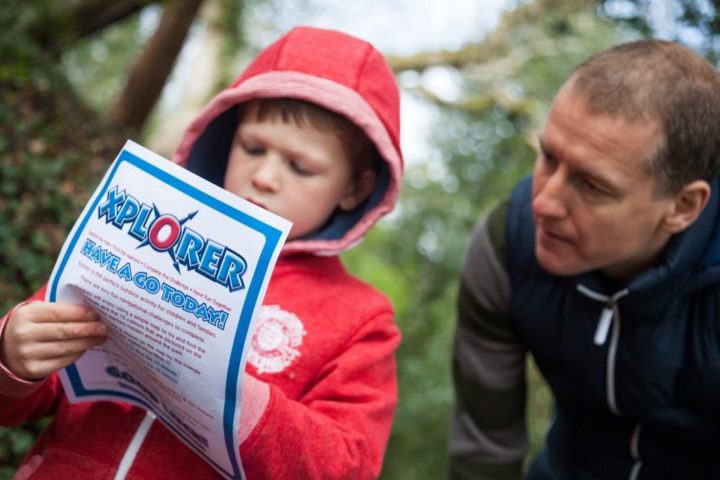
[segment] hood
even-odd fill
[[[375,188],[368,201],[352,212],[337,211],[323,228],[310,236],[291,240],[284,247],[284,252],[304,252],[320,254],[335,254],[353,247],[381,217],[391,211],[396,204],[402,179],[403,163],[400,145],[399,94],[393,73],[382,55],[369,43],[349,35],[334,31],[307,27],[296,27],[261,52],[246,69],[229,87],[213,98],[188,127],[172,159],[176,163],[222,187],[228,156],[237,124],[237,109],[239,104],[258,98],[293,98],[311,102],[344,116],[359,126],[374,143],[383,160]]]
[[[691,291],[700,289],[720,283],[720,177],[716,177],[711,183],[711,197],[705,209],[693,226],[699,232],[703,232],[706,241],[702,248],[701,261],[694,271],[692,276],[685,289]],[[688,248],[700,248],[700,246],[686,245],[690,242],[679,239],[678,251],[682,245]]]

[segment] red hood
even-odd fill
[[[286,243],[285,250],[334,254],[349,248],[361,240],[370,227],[395,207],[401,183],[403,166],[400,144],[399,94],[393,73],[383,57],[371,44],[341,32],[298,26],[263,50],[247,68],[227,89],[216,96],[189,126],[172,160],[217,184],[222,185],[227,158],[237,121],[236,106],[251,99],[285,97],[306,100],[343,115],[362,128],[375,145],[385,161],[374,192],[362,210],[347,213],[338,211],[324,228],[309,238],[296,239]]]

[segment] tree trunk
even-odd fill
[[[221,20],[231,18],[237,22],[238,12],[230,13],[220,1],[204,2],[200,10],[198,21],[204,26],[193,39],[194,45],[192,57],[182,60],[192,64],[192,75],[183,74],[182,79],[178,79],[174,89],[174,96],[171,106],[164,106],[161,121],[154,125],[151,134],[143,138],[146,147],[165,157],[170,158],[177,147],[187,126],[220,88],[224,88],[230,82],[226,80],[218,88],[218,78],[222,77],[221,71],[225,64],[234,64],[231,58],[223,62],[222,50],[228,34],[221,29]],[[243,0],[233,0],[237,4]]]
[[[112,124],[128,128],[137,132],[141,131],[159,98],[187,37],[191,25],[196,17],[203,0],[178,0],[167,3],[160,24],[131,69],[126,85],[115,103],[109,110],[107,121]]]

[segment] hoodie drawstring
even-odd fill
[[[643,464],[639,451],[639,442],[642,425],[638,423],[635,427],[632,434],[631,438],[630,447],[630,452],[634,463],[629,476],[627,480],[637,480],[638,477]]]
[[[152,426],[154,419],[156,418],[154,414],[147,412],[139,425],[122,458],[118,467],[114,480],[125,480],[129,471],[133,464],[142,444],[144,441]]]
[[[589,298],[599,301],[604,302],[605,306],[601,312],[594,337],[594,343],[599,346],[603,345],[606,341],[608,332],[613,319],[617,318],[619,322],[620,315],[617,303],[620,299],[629,293],[629,289],[624,289],[617,292],[611,296],[604,295],[591,290],[583,285],[577,284],[577,290]]]
[[[605,344],[611,324],[614,324],[613,332],[610,344],[608,348],[608,353],[606,367],[606,384],[608,405],[611,411],[616,415],[620,415],[615,396],[615,363],[620,331],[620,314],[618,305],[618,301],[623,297],[629,293],[628,289],[621,290],[610,296],[598,293],[578,283],[577,288],[579,292],[591,299],[606,303],[600,315],[593,340],[596,345],[600,346]]]
[[[597,326],[595,334],[593,338],[595,345],[600,346],[604,344],[606,340],[610,325],[614,316],[619,316],[619,313],[616,304],[604,307],[601,313],[600,319]]]

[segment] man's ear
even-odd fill
[[[377,179],[377,172],[373,169],[366,169],[360,174],[359,178],[354,181],[344,196],[340,200],[338,205],[341,210],[349,211],[355,208],[368,198],[373,190]]]
[[[711,192],[711,188],[707,181],[701,180],[696,180],[684,186],[680,192],[674,196],[673,209],[666,217],[663,222],[664,229],[672,234],[678,233],[690,226],[699,216],[709,200]]]

